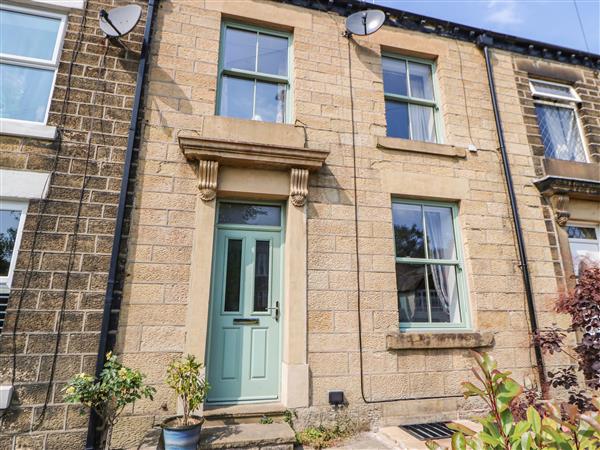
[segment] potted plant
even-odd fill
[[[165,450],[196,450],[200,438],[200,434],[203,418],[192,414],[204,401],[210,388],[202,373],[203,364],[197,361],[193,355],[188,355],[169,363],[166,382],[177,394],[183,406],[183,415],[168,418],[163,423],[163,434]]]
[[[125,407],[139,399],[146,398],[152,400],[155,389],[150,386],[145,386],[143,382],[144,375],[139,371],[123,366],[110,351],[106,356],[106,361],[103,369],[98,379],[91,375],[85,373],[81,373],[71,378],[64,389],[64,400],[68,403],[80,403],[87,408],[95,412],[100,419],[100,424],[98,428],[100,432],[100,440],[99,447],[93,448],[110,449],[112,433],[113,429]]]

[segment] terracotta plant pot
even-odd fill
[[[196,450],[200,437],[201,428],[204,421],[203,418],[196,416],[190,416],[190,420],[195,422],[187,426],[178,425],[182,416],[175,416],[169,418],[164,421],[162,426],[164,443],[165,450]]]

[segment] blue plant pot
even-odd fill
[[[185,427],[175,425],[179,416],[168,418],[163,423],[163,437],[165,450],[196,450],[200,439],[201,428],[204,420],[203,418],[195,416],[191,416],[192,418],[197,420],[199,422]]]

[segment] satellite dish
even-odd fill
[[[132,31],[139,21],[142,13],[142,8],[138,5],[126,5],[128,6],[119,7],[109,10],[110,11],[101,10],[99,23],[102,30],[108,37],[120,37]]]
[[[349,34],[361,35],[362,36],[371,34],[379,30],[383,24],[386,17],[384,12],[380,10],[366,10],[357,12],[347,17],[346,24],[346,28]]]

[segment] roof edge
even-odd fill
[[[539,58],[569,64],[581,66],[597,70],[600,70],[600,54],[593,53],[519,37],[515,36],[422,15],[379,5],[368,4],[354,0],[276,0],[283,3],[326,12],[332,12],[345,17],[355,12],[367,9],[379,9],[386,14],[385,25],[430,34],[436,34],[440,36],[477,44],[477,39],[484,34],[488,39],[489,47],[495,48],[526,56]]]

